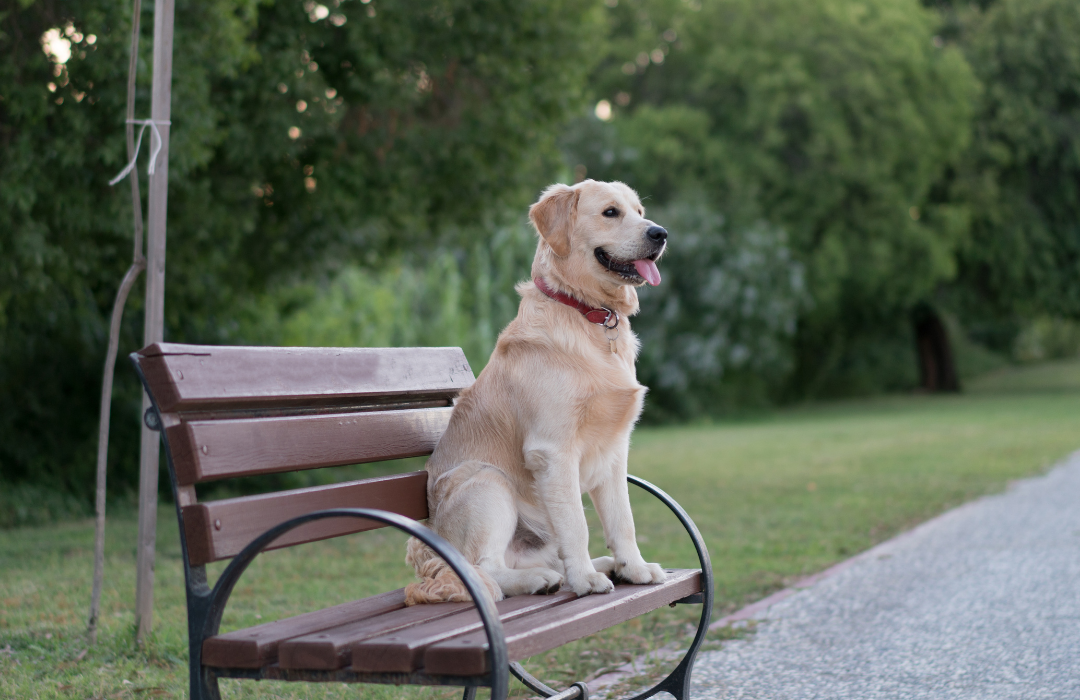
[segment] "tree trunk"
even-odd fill
[[[921,388],[928,392],[960,392],[959,379],[947,330],[938,313],[929,305],[924,303],[917,306],[914,310],[912,316],[920,373]]]

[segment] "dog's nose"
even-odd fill
[[[645,235],[651,240],[657,243],[664,242],[668,236],[668,232],[662,227],[653,225],[646,230]]]

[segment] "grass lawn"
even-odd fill
[[[951,397],[905,396],[810,406],[731,423],[637,430],[630,459],[632,472],[661,486],[679,500],[697,522],[710,547],[717,583],[716,617],[766,595],[800,577],[822,569],[966,500],[1005,488],[1008,481],[1040,473],[1080,445],[1080,361],[1001,371],[971,384],[964,395]],[[132,643],[135,523],[131,514],[110,519],[101,642],[87,651],[83,634],[90,593],[93,529],[91,521],[0,531],[0,698],[187,697],[186,639],[182,573],[176,527],[171,506],[163,505],[159,527],[154,636],[142,651]],[[403,562],[404,538],[386,530],[264,554],[241,580],[225,618],[225,631],[401,586],[412,578]],[[682,635],[696,607],[663,610],[526,663],[535,674],[560,687]],[[694,566],[693,550],[674,518],[645,494],[632,492],[641,548],[648,559],[669,566]],[[456,691],[222,681],[223,697],[458,697]],[[598,556],[603,540],[592,517],[594,551]]]

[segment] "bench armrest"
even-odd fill
[[[703,642],[709,627],[714,595],[714,587],[710,556],[706,546],[695,524],[682,507],[664,491],[651,483],[632,475],[627,475],[628,482],[641,488],[657,498],[673,512],[689,535],[695,547],[701,567],[702,590],[700,594],[689,596],[675,603],[702,604],[702,610],[696,634],[686,654],[671,675],[652,689],[643,692],[629,700],[645,700],[660,691],[667,691],[680,700],[688,698],[689,681],[697,651]]]
[[[711,560],[706,546],[696,525],[685,511],[676,501],[660,488],[645,480],[632,475],[627,475],[628,482],[641,488],[657,498],[673,512],[689,535],[695,547],[702,573],[702,599],[685,602],[704,603],[707,609],[711,609],[713,594],[713,586]]]

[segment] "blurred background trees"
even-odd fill
[[[956,388],[963,377],[1016,358],[1043,358],[1080,351],[1080,5],[1071,0],[991,0],[978,4],[897,0],[564,0],[557,2],[320,0],[178,0],[165,335],[171,341],[332,345],[461,344],[478,372],[518,302],[512,284],[526,276],[535,242],[524,208],[552,180],[619,179],[638,189],[653,217],[673,232],[663,285],[642,292],[640,377],[652,387],[646,420],[684,420],[795,400],[899,390]],[[130,254],[130,210],[124,193],[105,184],[123,165],[123,106],[130,7],[101,0],[15,0],[0,10],[0,394],[0,489],[26,503],[49,493],[77,494],[89,504],[100,371],[108,309]],[[122,359],[114,408],[113,488],[119,494],[133,484],[139,389]],[[148,110],[152,11],[145,7],[140,111]],[[139,345],[139,299],[133,298],[122,346],[129,353]],[[77,508],[63,498],[48,508]]]
[[[529,203],[532,189],[550,178],[560,159],[553,140],[560,124],[582,105],[591,42],[601,34],[599,8],[578,1],[399,2],[253,2],[245,0],[179,0],[177,7],[170,183],[166,338],[212,342],[266,342],[266,336],[243,335],[239,318],[281,287],[331,274],[347,263],[381,271],[400,252],[486,240],[488,228]],[[124,193],[105,184],[124,165],[123,120],[131,10],[126,2],[18,0],[0,11],[0,348],[0,480],[84,493],[92,477],[99,378],[109,307],[130,255],[131,219]],[[114,440],[130,446],[138,430],[138,389],[123,358],[114,414]],[[144,3],[140,108],[148,112],[153,3]],[[123,447],[114,453],[112,485],[125,490],[136,476],[133,455]],[[133,296],[121,354],[139,346],[139,299]],[[144,174],[149,134],[139,170]]]
[[[609,57],[602,79],[617,112],[603,128],[611,131],[611,149],[583,151],[582,165],[602,179],[620,176],[664,202],[702,190],[715,208],[741,220],[762,215],[787,231],[798,261],[805,265],[809,292],[815,303],[800,316],[792,372],[781,380],[780,395],[798,397],[910,386],[914,362],[909,359],[909,311],[955,273],[954,251],[963,226],[951,203],[931,201],[932,186],[960,158],[969,141],[976,81],[958,48],[933,42],[940,18],[913,2],[810,0],[719,0],[701,5],[667,4],[667,15],[654,19],[653,52]],[[614,11],[632,17],[640,6],[621,2]],[[643,22],[628,18],[619,25],[639,31]]]
[[[1001,0],[982,13],[967,8],[959,12],[960,39],[983,87],[977,105],[973,143],[959,171],[947,181],[949,197],[966,205],[971,224],[958,250],[959,276],[954,290],[956,311],[968,322],[972,335],[991,347],[1005,352],[1016,340],[1017,330],[1039,316],[1038,327],[1057,326],[1057,333],[1068,333],[1066,324],[1049,322],[1048,318],[1080,319],[1080,114],[1080,4],[1056,0]]]

